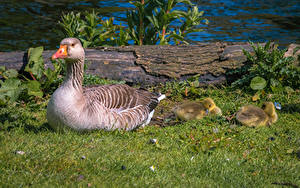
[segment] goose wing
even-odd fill
[[[112,109],[120,111],[125,110],[139,106],[139,105],[147,107],[150,112],[158,105],[158,101],[159,95],[148,91],[143,89],[138,89],[130,87],[126,85],[117,84],[115,85],[109,85],[97,86],[87,87],[83,89],[83,94],[89,101],[94,103],[98,103],[102,105],[108,109]]]
[[[150,121],[154,111],[153,110],[158,104],[160,96],[156,94],[143,89],[138,89],[130,87],[126,85],[103,85],[105,86],[90,87],[84,88],[83,94],[86,100],[88,111],[92,114],[102,114],[102,120],[100,124],[102,124],[109,129],[122,128],[120,129],[131,130],[140,126],[147,125]]]

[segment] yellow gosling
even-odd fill
[[[257,107],[252,105],[247,105],[240,108],[236,115],[236,119],[242,124],[246,126],[253,127],[257,127],[269,125],[276,122],[278,118],[277,114],[275,110],[274,104],[271,102],[265,102],[262,106],[262,108]]]
[[[176,107],[173,111],[177,118],[181,119],[182,120],[197,120],[201,119],[205,116],[210,115],[208,114],[217,115],[222,115],[222,112],[220,108],[215,105],[214,101],[210,98],[207,98],[202,101],[198,102],[187,102],[180,105]]]

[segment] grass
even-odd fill
[[[29,186],[38,187],[44,186],[93,187],[146,187],[277,187],[281,185],[300,186],[300,98],[299,90],[288,95],[278,94],[269,95],[255,103],[251,101],[251,96],[240,91],[233,91],[227,88],[202,88],[194,98],[199,99],[209,96],[215,99],[216,104],[223,110],[224,117],[207,117],[199,121],[180,122],[172,126],[159,126],[154,120],[151,126],[129,132],[121,131],[114,131],[110,132],[101,130],[84,133],[69,131],[62,133],[55,132],[48,127],[45,117],[48,98],[39,101],[37,105],[32,103],[26,104],[17,103],[0,109],[0,153],[0,187],[25,187]],[[282,103],[283,108],[279,113],[279,121],[269,127],[251,128],[238,125],[234,119],[228,120],[230,116],[244,104],[251,103],[260,104],[266,99]],[[165,117],[173,106],[185,99],[182,95],[172,95],[160,104],[155,117]],[[154,138],[158,140],[155,145],[149,141]],[[154,171],[150,170],[151,165],[155,167]],[[16,152],[23,151],[23,155]]]

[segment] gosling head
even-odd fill
[[[57,59],[65,59],[68,61],[66,62],[71,62],[75,60],[75,61],[79,59],[83,59],[85,54],[81,42],[76,38],[66,38],[62,40],[60,44],[60,47],[56,53],[52,56],[52,60]]]
[[[211,98],[207,98],[202,101],[204,102],[202,102],[206,110],[207,109],[209,112],[213,110],[216,106],[214,102]]]
[[[276,116],[275,107],[273,103],[271,102],[264,102],[262,106],[262,108],[265,112],[267,115],[271,117]]]
[[[272,125],[271,124],[276,122],[278,119],[277,113],[276,113],[274,104],[271,102],[265,102],[262,107],[262,108],[267,115],[269,116],[268,125]]]

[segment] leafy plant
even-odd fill
[[[76,13],[72,12],[65,14],[63,14],[61,20],[59,24],[65,37],[75,37],[80,39],[82,43],[84,48],[97,46],[104,45],[128,45],[129,35],[124,31],[123,26],[114,24],[114,18],[109,18],[108,20],[104,20],[100,17],[98,15],[94,10],[92,13],[84,12],[83,15],[80,13]]]
[[[254,51],[254,55],[244,49],[243,52],[246,56],[249,63],[251,63],[251,67],[247,70],[247,74],[244,74],[242,78],[237,80],[231,84],[234,86],[250,86],[251,89],[260,91],[265,90],[270,90],[274,92],[282,91],[286,90],[290,90],[290,88],[298,88],[300,84],[300,70],[299,66],[293,65],[294,59],[293,57],[284,57],[285,50],[278,49],[278,46],[269,42],[264,45],[264,46],[250,42],[251,45]]]
[[[139,1],[135,1],[131,2],[137,9],[127,12],[128,28],[129,26],[130,35],[136,44],[141,45],[145,44],[149,45],[162,44],[168,44],[173,40],[177,45],[181,42],[188,43],[185,38],[189,33],[202,31],[203,30],[196,27],[202,23],[203,19],[207,25],[209,21],[203,18],[202,19],[203,11],[199,12],[197,6],[194,6],[193,5],[190,0],[164,0],[146,1],[143,0]],[[193,6],[193,7],[186,11],[175,10],[175,8],[179,3],[183,3],[189,6]],[[179,21],[181,26],[171,27],[171,24],[176,21]]]
[[[163,4],[160,8],[161,12],[156,9],[154,10],[155,14],[148,18],[153,25],[155,29],[158,34],[159,44],[168,44],[172,39],[177,45],[181,42],[188,44],[186,38],[187,34],[194,32],[199,32],[203,30],[195,27],[201,24],[201,20],[205,20],[205,23],[209,23],[206,19],[202,18],[204,11],[199,12],[197,6],[195,6],[187,12],[183,11],[176,10],[172,10],[178,2],[184,2],[189,5],[193,5],[188,1],[168,1]],[[178,18],[181,24],[180,26],[171,28],[170,24]]]
[[[134,39],[134,43],[140,45],[151,43],[156,43],[158,39],[157,38],[156,33],[154,27],[150,23],[149,19],[146,17],[151,15],[153,10],[158,6],[158,2],[160,2],[156,0],[152,1],[146,0],[147,1],[141,0],[139,1],[130,1],[131,4],[135,6],[135,9],[127,12],[127,17],[128,31],[130,36],[133,41]]]
[[[62,65],[57,62],[53,62],[54,70],[44,68],[44,62],[42,57],[43,47],[37,47],[35,48],[30,48],[28,51],[28,63],[25,67],[24,71],[30,74],[30,78],[28,78],[23,74],[19,74],[16,70],[12,69],[5,70],[7,69],[5,67],[1,67],[0,75],[4,78],[4,81],[0,80],[1,87],[0,90],[0,104],[4,104],[8,102],[13,102],[20,98],[29,99],[32,97],[36,97],[41,98],[46,93],[48,93],[56,87],[58,83],[57,80],[62,69]]]
[[[43,51],[43,47],[37,47],[35,48],[29,48],[28,53],[28,63],[25,68],[25,71],[30,73],[31,76],[33,80],[30,80],[31,84],[31,85],[35,85],[31,88],[36,88],[36,90],[40,90],[41,93],[38,93],[37,97],[41,97],[43,96],[42,92],[48,92],[52,89],[52,85],[59,76],[63,68],[63,61],[52,61],[52,65],[55,66],[53,70],[49,68],[45,69],[45,66],[42,55]]]
[[[6,103],[8,101],[15,101],[18,97],[21,92],[22,92],[22,88],[20,87],[21,83],[21,81],[17,78],[18,74],[18,73],[16,70],[12,69],[6,70],[4,66],[1,66],[0,69],[0,75],[6,80],[4,81],[0,80],[1,87],[0,88],[0,105],[2,105]]]
[[[103,20],[94,10],[92,13],[84,12],[84,14],[71,12],[63,15],[61,21],[59,22],[65,37],[78,37],[82,42],[84,47],[91,47],[105,45],[115,46],[128,45],[130,41],[138,45],[145,45],[168,44],[172,42],[178,44],[182,42],[187,43],[186,37],[189,33],[202,31],[198,26],[203,23],[208,24],[208,20],[203,18],[203,11],[199,11],[197,7],[192,4],[190,0],[137,0],[129,2],[136,7],[134,10],[127,11],[127,16],[126,21],[127,27],[113,24],[115,18],[110,18],[107,20]],[[182,3],[189,7],[187,11],[175,10],[175,7],[180,3]],[[176,26],[172,26],[174,22],[181,23]]]

